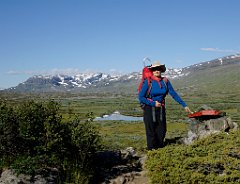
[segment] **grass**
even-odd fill
[[[87,114],[91,113],[94,117],[112,113],[117,110],[122,114],[136,116],[142,116],[142,110],[139,106],[137,95],[127,96],[112,96],[109,94],[91,94],[90,96],[86,96],[86,94],[53,94],[51,95],[40,96],[16,95],[3,96],[1,97],[7,99],[8,103],[20,103],[30,98],[37,100],[46,100],[53,99],[61,103],[60,111],[63,117],[63,120],[67,120],[72,119],[77,116],[82,120],[87,119]],[[140,150],[145,150],[145,131],[143,122],[126,122],[116,121],[104,122],[95,122],[104,138],[105,145],[109,147],[120,148],[131,146],[135,147]],[[204,95],[204,91],[199,90],[197,94],[194,94],[190,91],[186,91],[178,90],[182,97],[193,111],[197,109],[204,104],[205,104],[215,109],[223,110],[236,122],[240,124],[240,118],[239,95],[233,94],[228,95],[228,98],[225,98],[225,93],[217,94],[215,99],[213,94]],[[178,137],[186,134],[188,128],[186,123],[188,119],[187,114],[182,107],[178,104],[168,95],[166,99],[168,131],[166,137],[168,139],[173,140]]]
[[[143,122],[132,122],[114,121],[111,121],[107,122],[97,122],[95,123],[99,129],[101,134],[103,138],[105,147],[109,149],[124,149],[127,147],[133,147],[140,151],[141,151],[145,150],[146,142],[145,135],[145,131]]]
[[[107,121],[105,122],[94,122],[99,129],[100,132],[103,138],[104,144],[106,148],[111,149],[124,149],[127,147],[134,147],[137,151],[142,152],[146,152],[146,140],[144,123],[142,122],[135,122],[113,121]],[[167,124],[167,130],[166,141],[168,143],[174,142],[177,138],[183,137],[187,134],[188,124],[184,123],[171,123]]]

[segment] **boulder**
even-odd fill
[[[227,116],[225,112],[218,111],[211,108],[205,105],[201,107],[200,106],[199,111],[189,115],[189,129],[187,137],[183,138],[181,142],[185,144],[191,144],[194,140],[202,138],[214,133],[217,133],[222,131],[227,133],[231,130],[235,130],[239,128],[238,127],[237,123],[233,122],[230,117]]]
[[[36,175],[34,176],[27,175],[23,174],[17,175],[17,174],[14,170],[10,169],[6,169],[2,171],[0,179],[0,184],[52,184],[59,183],[60,181],[59,171],[55,168],[47,168],[49,169],[40,170],[36,171]]]

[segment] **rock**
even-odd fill
[[[15,173],[11,170],[4,170],[1,175],[0,182],[0,184],[16,184],[20,183],[20,181],[16,175],[13,174]]]
[[[129,162],[131,160],[135,159],[139,159],[139,158],[136,152],[133,147],[129,147],[124,150],[121,150],[121,155],[123,163],[124,162]]]
[[[8,169],[4,170],[1,175],[0,182],[0,184],[53,184],[60,183],[59,171],[55,168],[47,168],[49,169],[45,169],[37,170],[36,173],[38,173],[34,176],[31,176],[23,174],[18,175],[13,171],[15,170]]]
[[[198,138],[197,134],[192,132],[193,131],[188,131],[188,133],[187,137],[184,138],[179,142],[187,145],[190,145],[194,140]]]
[[[104,159],[110,160],[108,156],[112,156],[119,161],[115,162],[116,165],[107,164],[112,167],[106,168],[106,165],[104,165],[98,169],[102,170],[98,172],[102,174],[99,177],[103,184],[142,184],[146,183],[147,179],[146,175],[143,175],[142,171],[144,163],[147,158],[145,155],[141,156],[138,155],[136,151],[133,147],[129,147],[119,152],[118,151],[114,153],[113,152],[106,154],[101,154],[101,156],[106,156],[105,158],[101,157],[103,160],[100,161],[104,163]],[[119,158],[119,154],[120,152],[120,156]],[[120,162],[118,159],[120,158]],[[144,179],[144,182],[140,182],[143,181]]]
[[[203,138],[209,135],[214,133],[218,133],[222,131],[227,132],[228,132],[231,130],[236,130],[238,127],[237,123],[233,122],[230,117],[227,117],[225,112],[221,114],[216,116],[205,116],[193,118],[189,119],[189,127],[190,129],[188,133],[187,137],[183,138],[180,142],[188,145],[192,143],[194,140]],[[200,108],[203,109],[209,108],[210,107],[204,106]]]
[[[109,184],[147,184],[149,183],[148,178],[146,174],[146,171],[142,171],[140,172],[133,172],[121,175],[116,178],[109,181]]]
[[[45,180],[41,175],[36,175],[34,178],[34,184],[47,184],[46,178]]]
[[[146,159],[147,161],[147,156],[145,155],[141,157],[140,156],[139,161],[142,167],[144,166]]]
[[[36,170],[35,173],[36,173],[33,179],[34,180],[34,184],[36,183],[37,184],[45,184],[43,183],[52,184],[59,183],[60,181],[60,177],[59,173],[60,173],[58,169],[56,168],[52,168],[48,167],[50,168],[44,168]]]
[[[18,177],[17,175],[13,170],[7,169],[2,172],[0,180],[0,184],[30,184],[31,182],[31,178],[30,176],[21,174]]]

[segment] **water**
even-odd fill
[[[102,117],[97,117],[93,120],[95,121],[99,121],[114,120],[129,121],[143,121],[143,117],[138,117],[128,116],[122,115],[117,111],[115,111],[115,112],[109,115],[105,115]]]

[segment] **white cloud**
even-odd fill
[[[104,72],[108,74],[112,74],[119,75],[123,74],[123,72],[115,69],[105,70],[107,71],[101,71],[89,69],[85,69],[84,71],[80,71],[79,69],[70,68],[64,69],[53,68],[55,69],[45,70],[11,70],[7,72],[5,72],[9,75],[31,75],[29,76],[38,75],[46,75],[44,76],[51,75],[56,75],[60,74],[65,75],[69,75],[71,76],[84,73],[97,73]]]
[[[240,51],[230,49],[226,49],[212,48],[200,48],[200,50],[204,51],[219,52],[235,53],[239,53]]]
[[[55,69],[45,70],[11,70],[6,73],[9,75],[56,75],[60,74],[67,75],[76,75],[82,73],[96,73],[100,72],[100,71],[89,69],[85,69],[84,71],[80,71],[79,69],[70,68],[64,69],[53,68]],[[104,71],[107,73],[122,73],[122,72],[115,69],[111,69],[108,71]]]
[[[80,73],[84,73],[82,72],[78,69],[69,68],[65,69],[60,69],[54,68],[56,69],[46,70],[27,70],[23,71],[19,70],[11,70],[7,72],[7,74],[12,75],[55,75],[59,74],[70,75],[75,75]]]
[[[15,71],[11,70],[12,71],[8,71],[7,74],[12,75],[18,75],[23,73],[19,71]]]

